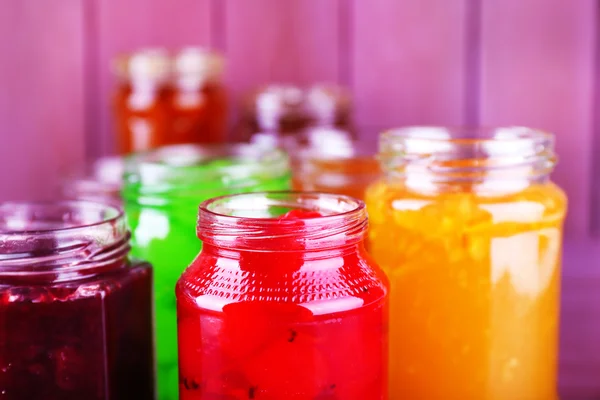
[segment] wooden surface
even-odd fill
[[[80,162],[84,156],[84,106],[85,102],[84,81],[84,35],[81,17],[83,13],[82,3],[78,1],[50,0],[1,0],[0,9],[0,200],[15,200],[40,199],[49,197],[55,189],[60,175],[68,166]]]
[[[578,241],[567,241],[563,257],[562,301],[561,305],[560,370],[560,386],[563,396],[560,400],[583,400],[600,399],[600,241]]]
[[[463,0],[454,1],[438,0],[376,0],[370,1],[354,0],[351,15],[353,42],[351,56],[351,84],[356,100],[356,116],[359,126],[391,127],[410,124],[434,124],[457,125],[464,123],[466,86],[465,76],[467,13],[467,2]]]
[[[340,0],[282,0],[231,0],[226,2],[225,19],[226,40],[224,49],[228,60],[228,81],[233,92],[238,95],[258,85],[275,82],[307,84],[314,82],[338,82],[339,57],[338,48],[340,30],[338,8]]]

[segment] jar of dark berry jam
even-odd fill
[[[39,400],[154,399],[153,352],[151,313],[151,270],[148,264],[128,261],[129,235],[122,213],[116,208],[98,203],[80,201],[53,203],[6,203],[0,205],[0,398],[4,400]]]
[[[364,203],[350,197],[331,194],[272,192],[230,195],[206,201],[200,207],[197,234],[204,244],[201,253],[181,276],[176,288],[177,302],[180,381],[180,399],[317,399],[374,400],[387,399],[387,310],[388,284],[386,278],[365,251],[363,242],[367,219]]]

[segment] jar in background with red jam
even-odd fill
[[[205,201],[200,207],[197,234],[204,244],[201,253],[182,275],[176,287],[178,318],[178,338],[181,400],[202,399],[309,399],[378,400],[387,399],[388,285],[386,278],[366,252],[363,243],[368,220],[363,202],[345,196],[311,193],[271,192],[232,195]]]
[[[129,235],[123,215],[118,208],[97,203],[80,201],[52,203],[0,203],[0,398],[4,400],[59,400],[154,399],[154,374],[151,300],[152,274],[148,263],[128,261]]]
[[[170,83],[171,67],[170,59],[166,51],[159,49],[144,49],[117,60],[115,67],[119,82],[114,98],[114,113],[117,136],[118,153],[122,154],[143,151],[162,146],[168,142],[170,126],[170,115],[169,104],[171,93]]]
[[[174,58],[174,75],[173,90],[171,100],[171,131],[167,140],[168,144],[198,143],[203,144],[222,143],[226,140],[227,118],[227,94],[222,79],[224,64],[223,57],[216,53],[202,48],[191,47],[182,49]]]

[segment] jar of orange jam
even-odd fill
[[[174,89],[172,93],[170,108],[172,114],[170,123],[170,133],[166,140],[168,144],[176,144],[193,143],[208,144],[224,142],[226,138],[227,118],[227,96],[225,88],[222,82],[222,75],[224,67],[224,60],[219,54],[202,48],[191,47],[185,48],[178,52],[174,59]]]
[[[282,141],[282,147],[290,153],[292,169],[292,182],[294,189],[302,191],[313,191],[340,194],[349,196],[363,200],[366,188],[381,176],[381,170],[373,148],[368,141],[356,141],[352,139],[352,134],[345,130],[330,128],[312,128],[301,135],[295,140]]]
[[[380,137],[380,159],[386,176],[369,187],[365,198],[370,217],[369,242],[371,254],[387,273],[391,283],[390,349],[390,399],[428,399],[495,400],[518,399],[556,400],[561,245],[566,205],[565,193],[548,179],[555,164],[553,135],[531,129],[516,127],[474,130],[427,127],[413,127],[386,131]]]
[[[118,152],[124,154],[152,149],[168,143],[170,114],[169,105],[172,91],[170,85],[170,60],[166,51],[161,49],[144,49],[130,55],[115,59],[115,71],[119,79],[119,83],[114,95],[113,104],[117,135]]]

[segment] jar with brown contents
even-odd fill
[[[256,142],[279,145],[284,138],[294,137],[313,127],[325,127],[338,129],[353,133],[351,118],[352,114],[350,96],[344,88],[334,85],[315,85],[307,89],[292,85],[270,85],[256,91],[247,98],[244,105],[240,124],[237,130],[238,139]]]

